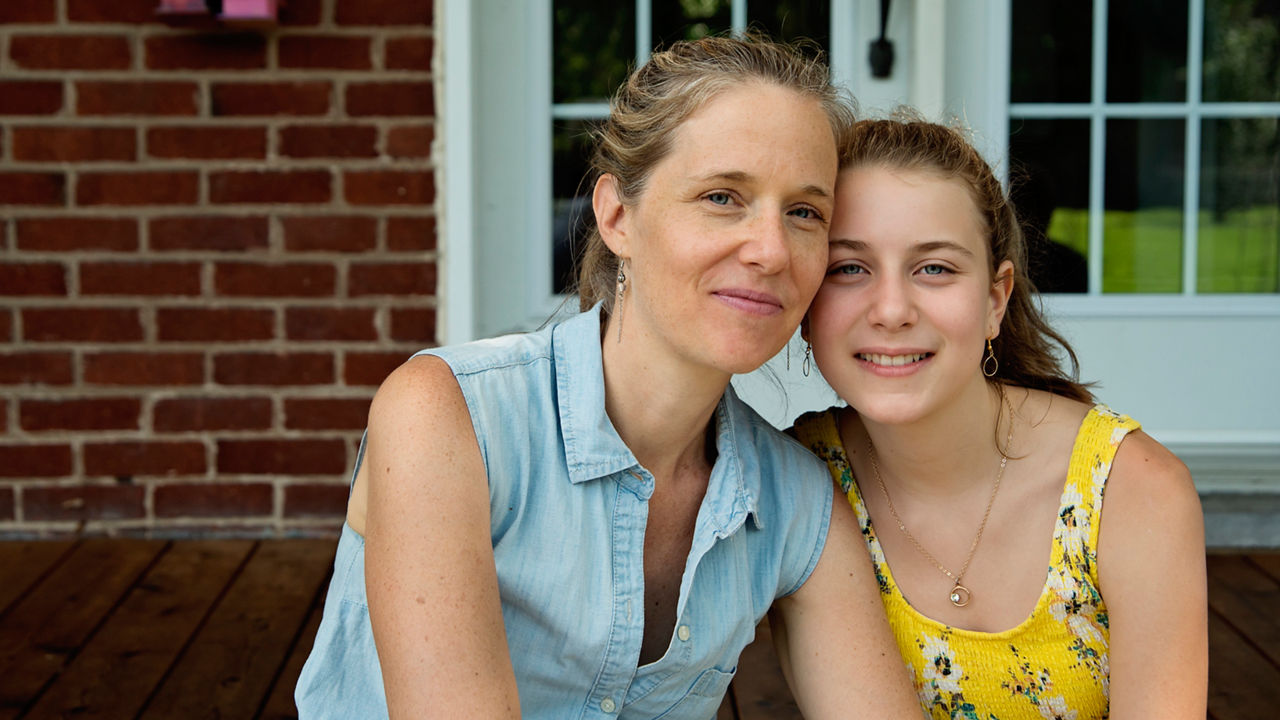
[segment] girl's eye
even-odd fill
[[[705,198],[714,204],[723,206],[731,203],[732,199],[728,193],[722,192],[713,192],[706,195]]]
[[[949,268],[936,264],[930,264],[921,268],[921,272],[926,275],[934,275],[934,276],[946,274],[950,272]]]
[[[867,271],[862,266],[854,264],[845,264],[833,268],[828,271],[828,275],[837,276],[850,276],[859,274],[863,274]]]

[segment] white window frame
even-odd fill
[[[550,293],[551,231],[551,0],[445,0],[439,5],[442,49],[441,174],[442,341],[451,343],[540,325],[561,302]],[[1091,294],[1046,296],[1044,307],[1082,355],[1081,376],[1101,381],[1100,397],[1140,419],[1158,440],[1179,448],[1280,458],[1280,382],[1261,359],[1280,356],[1280,295],[1194,295],[1194,282],[1182,283],[1191,293],[1161,295],[1099,294],[1100,267],[1091,267]],[[961,7],[941,0],[900,0],[893,4],[889,30],[899,60],[888,81],[869,78],[865,48],[878,30],[878,3],[832,0],[831,60],[838,80],[849,86],[865,112],[883,111],[905,101],[932,117],[956,117],[973,129],[978,146],[997,168],[1006,168],[1010,115],[1041,112],[1027,105],[1009,105],[1010,0],[976,0]],[[783,424],[800,411],[831,402],[831,395],[785,382],[789,399],[783,416],[769,418]],[[1071,111],[1086,113],[1095,124],[1115,110],[1095,86],[1093,101]],[[1198,121],[1187,124],[1198,157],[1199,120],[1206,108],[1186,106]],[[1095,126],[1091,141],[1099,158],[1105,136]],[[1102,208],[1101,183],[1093,184],[1091,202]],[[1194,279],[1194,246],[1183,270]],[[1101,226],[1091,229],[1090,244],[1100,242]],[[1101,263],[1101,253],[1091,244],[1090,262]],[[1135,112],[1166,112],[1155,106],[1131,109]],[[1188,192],[1185,202],[1198,203],[1198,192]],[[773,363],[780,376],[790,378],[780,362]],[[1105,26],[1097,37],[1105,54]],[[1105,1],[1094,16],[1105,20]],[[1246,112],[1241,105],[1216,111]],[[1187,182],[1200,181],[1194,167]]]

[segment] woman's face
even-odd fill
[[[640,352],[667,356],[733,373],[752,371],[777,352],[791,336],[821,282],[827,256],[827,230],[833,207],[837,157],[829,121],[818,102],[787,88],[753,82],[722,92],[683,122],[674,133],[669,153],[654,167],[641,194],[631,205],[615,205],[616,218],[597,218],[606,242],[626,263],[628,282],[622,309],[623,339]]]
[[[808,332],[816,361],[824,377],[849,404],[871,420],[884,423],[911,423],[943,408],[963,392],[985,382],[980,370],[986,339],[997,333],[1012,282],[994,282],[990,274],[986,233],[965,182],[924,172],[868,166],[846,170],[840,174],[826,276],[809,313]],[[1005,277],[1012,265],[1003,263],[995,275]]]

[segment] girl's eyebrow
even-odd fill
[[[973,252],[959,243],[947,240],[935,240],[918,243],[909,248],[915,253],[925,253],[946,250],[957,252],[969,258],[976,257]],[[839,246],[855,252],[867,251],[871,248],[865,241],[852,239],[838,238],[832,238],[828,241],[830,246]]]

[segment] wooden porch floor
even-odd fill
[[[296,717],[291,691],[315,634],[334,544],[331,540],[221,540],[187,541],[90,539],[60,542],[0,542],[0,720],[48,718],[279,719]],[[1280,696],[1280,554],[1209,555],[1211,652],[1209,716],[1216,719],[1276,719]],[[738,676],[717,720],[781,720],[798,717],[763,628],[759,638],[742,656]]]

